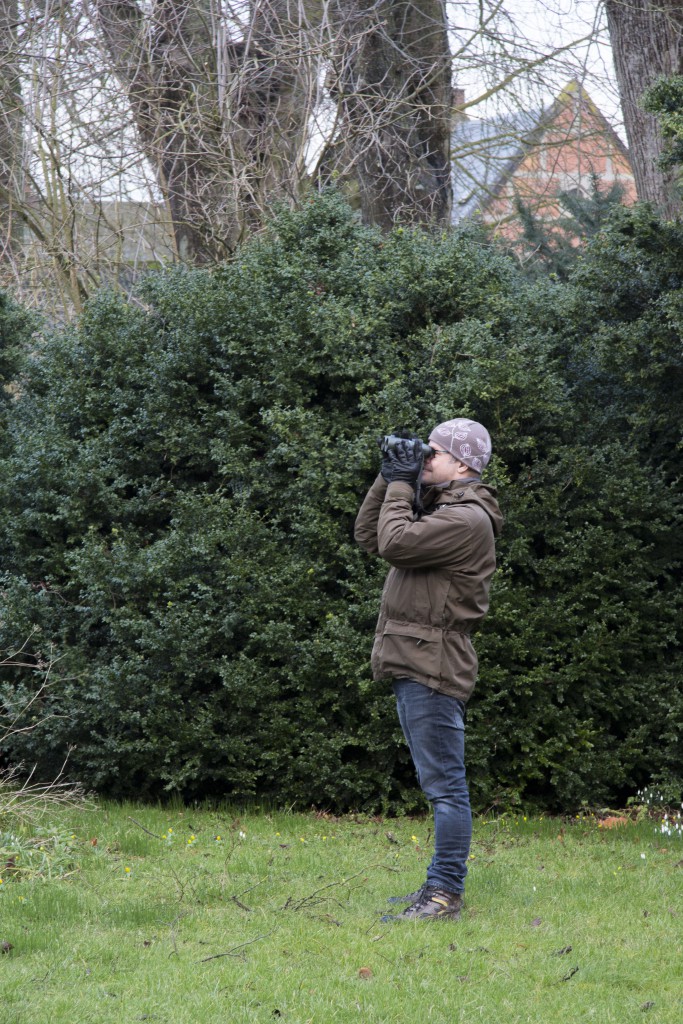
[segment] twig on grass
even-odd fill
[[[252,891],[268,879],[267,878],[266,876],[253,885],[237,894],[230,895],[230,900],[234,902],[242,909],[248,912],[252,912],[250,908],[240,901],[240,897]]]
[[[240,957],[242,954],[236,951],[243,949],[243,948],[269,936],[273,933],[271,932],[258,936],[247,942],[240,944],[225,952],[216,954],[194,962],[198,963],[202,963],[224,957]]]
[[[160,840],[164,837],[159,835],[152,832],[140,823],[135,819],[130,816],[127,818],[149,835]]]
[[[177,872],[172,865],[169,865],[169,870],[176,884],[178,892],[178,902],[181,903],[185,900],[185,884]],[[198,901],[196,890],[189,880],[187,884],[189,887],[193,898]]]
[[[168,956],[178,955],[177,944],[177,925],[182,919],[190,914],[190,911],[186,911],[177,915],[170,924],[170,935],[173,946],[172,953]]]
[[[310,894],[298,900],[288,897],[286,902],[281,909],[284,910],[299,910],[309,906],[314,906],[324,901],[325,897],[320,898],[319,894],[337,886],[345,885],[347,883],[379,865],[373,864],[367,868],[339,881],[333,882],[326,885],[315,890]]]
[[[233,894],[230,898],[232,902],[233,902],[239,907],[247,912],[251,912],[251,908],[242,903],[238,897]]]

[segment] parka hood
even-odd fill
[[[446,505],[463,504],[477,504],[485,511],[490,518],[495,536],[499,537],[502,531],[504,519],[497,501],[497,492],[495,488],[477,480],[451,481],[445,488],[428,487],[422,495],[423,506],[427,512]]]

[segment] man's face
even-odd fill
[[[435,485],[448,483],[458,477],[458,464],[448,451],[438,448],[432,448],[434,454],[425,460],[422,473],[422,483]]]

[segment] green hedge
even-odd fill
[[[102,293],[72,329],[46,338],[23,375],[6,436],[0,536],[6,567],[0,614],[0,646],[7,649],[32,633],[35,657],[55,657],[49,694],[31,709],[37,727],[10,740],[6,754],[53,773],[70,747],[71,772],[106,795],[253,798],[338,808],[411,807],[419,801],[387,684],[370,681],[368,658],[385,566],[354,547],[351,527],[362,496],[377,470],[376,436],[401,425],[422,431],[459,412],[485,421],[495,440],[489,479],[498,485],[507,521],[490,617],[478,640],[482,675],[471,707],[468,732],[473,796],[478,806],[524,802],[553,809],[618,800],[652,777],[680,782],[678,622],[680,436],[675,437],[675,388],[680,386],[682,234],[641,211],[626,213],[596,239],[570,284],[525,281],[509,261],[475,236],[395,232],[387,238],[363,226],[333,192],[279,217],[219,272],[174,272],[151,279],[134,302]],[[37,681],[6,669],[3,695],[16,710]]]

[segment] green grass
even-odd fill
[[[575,1022],[677,1024],[683,1019],[683,841],[657,835],[652,821],[606,831],[593,819],[569,821],[509,819],[477,820],[463,919],[459,922],[380,924],[388,896],[409,891],[422,881],[430,852],[428,820],[331,819],[312,815],[219,812],[106,805],[95,809],[54,811],[45,825],[42,852],[20,826],[1,819],[3,862],[14,856],[0,886],[0,941],[13,947],[0,956],[0,1024],[101,1024],[142,1021],[202,1024],[216,1021],[296,1024],[359,1021],[385,1024],[423,1022],[571,1024]]]

